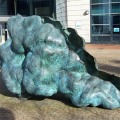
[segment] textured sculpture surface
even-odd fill
[[[120,107],[120,96],[119,85],[116,83],[112,84],[110,75],[101,72],[97,70],[95,61],[93,57],[87,53],[84,49],[84,42],[82,38],[78,36],[74,29],[70,28],[66,29],[65,30],[59,22],[47,17],[42,18],[39,16],[24,17],[17,15],[18,16],[11,17],[8,21],[8,29],[10,37],[0,48],[0,55],[2,76],[3,80],[9,91],[15,94],[21,95],[27,93],[35,95],[50,96],[59,92],[64,94],[69,97],[72,102],[75,106],[81,107],[90,105],[97,106],[101,105],[105,108],[113,109],[114,108]],[[114,76],[112,77],[118,79],[118,78]],[[104,76],[104,79],[101,78]]]

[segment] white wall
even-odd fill
[[[85,41],[89,43],[90,41],[90,0],[67,0],[67,23],[68,27],[71,27],[76,29],[79,35],[85,39]],[[84,15],[84,13],[87,9],[89,12],[89,14],[88,15]]]

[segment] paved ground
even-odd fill
[[[93,107],[77,108],[73,106],[72,106],[71,102],[62,95],[60,96],[56,96],[49,98],[43,98],[45,97],[38,98],[34,98],[37,100],[20,100],[17,98],[13,96],[14,97],[9,97],[11,96],[9,92],[6,89],[2,81],[0,81],[0,120],[120,120],[120,109],[108,110],[100,108]],[[89,53],[96,57],[97,61],[98,61],[98,65],[100,69],[108,72],[115,75],[120,76],[120,46],[118,45],[113,46],[109,45],[88,45],[90,44],[86,45],[86,50],[90,52]]]
[[[105,49],[110,50],[111,49],[112,50],[116,50],[114,49],[119,50],[120,50],[120,45],[116,44],[87,44],[84,46],[88,49],[92,49],[103,50],[101,49],[107,50]]]
[[[120,77],[120,45],[106,45],[102,44],[104,45],[100,44],[102,45],[98,44],[87,44],[86,46],[86,50],[92,55],[96,58],[98,65],[100,70],[102,70],[111,74],[115,74],[115,75]]]

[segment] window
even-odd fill
[[[97,42],[101,43],[100,42],[100,41],[104,43],[110,41],[110,36],[109,35],[107,36],[108,35],[104,36],[100,35],[101,36],[94,36],[90,37],[92,38],[92,41]]]
[[[101,42],[110,41],[110,21],[109,8],[110,10],[109,0],[91,0],[91,33],[92,33],[91,37],[92,41],[96,42],[100,42],[101,40]]]
[[[92,24],[109,24],[110,20],[109,22],[109,15],[103,15],[97,16],[99,15],[94,16],[94,14],[91,19],[92,19]]]
[[[54,1],[52,0],[41,1],[37,0],[38,1],[34,0],[33,3],[33,8],[34,14],[42,16],[52,16],[52,15],[54,8]]]
[[[113,25],[118,24],[120,24],[120,15],[115,15],[117,16],[113,16],[113,24],[112,22]]]
[[[92,14],[104,14],[109,13],[109,5],[107,4],[99,4],[95,5],[92,5],[91,15]]]
[[[7,15],[8,14],[7,11],[8,11],[7,8],[7,0],[0,0],[0,15]]]
[[[112,3],[111,6],[112,10],[111,8],[111,13],[116,13],[120,12],[120,3]]]
[[[92,25],[92,34],[110,34],[109,25]]]
[[[120,2],[120,0],[111,0],[111,2]]]
[[[13,5],[14,1],[15,0],[0,0],[0,15],[15,15],[14,8],[14,3]]]
[[[106,3],[110,1],[108,0],[92,0],[91,2],[92,4],[97,3]]]
[[[22,15],[26,15],[24,16],[30,15],[29,10],[29,2],[26,0],[17,0],[17,4],[16,2],[17,6],[17,13],[21,14]]]

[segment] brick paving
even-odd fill
[[[120,109],[109,110],[100,108],[98,107],[91,107],[77,108],[71,104],[71,102],[66,98],[62,95],[60,96],[56,96],[49,98],[39,97],[41,98],[36,98],[33,100],[24,100],[26,99],[21,100],[10,94],[6,89],[6,88],[1,80],[0,83],[0,120],[120,120]],[[120,46],[118,45],[95,45],[87,44],[86,46],[86,50],[95,57],[98,63],[99,69],[108,72],[117,76],[120,76]]]

